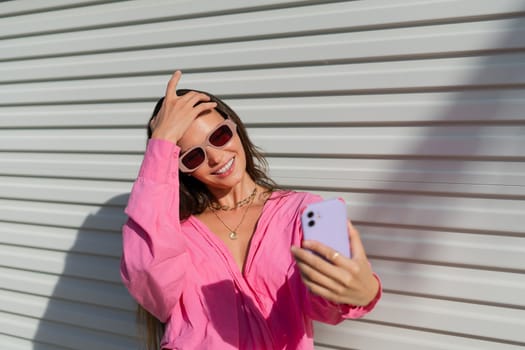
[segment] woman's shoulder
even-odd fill
[[[276,190],[270,195],[269,202],[277,206],[287,206],[302,207],[308,204],[315,202],[321,201],[323,198],[319,195],[308,192],[301,191],[287,190]]]

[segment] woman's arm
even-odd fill
[[[124,283],[133,297],[146,309],[164,323],[178,301],[184,287],[184,277],[185,267],[189,262],[184,240],[180,232],[181,228],[179,216],[178,154],[180,149],[170,141],[151,139],[148,144],[142,165],[137,179],[133,186],[126,211],[129,218],[123,229],[123,254],[121,262],[121,275]]]
[[[216,107],[216,102],[209,102],[209,96],[201,93],[191,92],[179,97],[176,91],[177,84],[181,78],[181,71],[176,71],[168,82],[164,99],[161,108],[151,121],[152,137],[149,141],[139,175],[133,187],[126,211],[129,219],[123,228],[123,255],[121,265],[121,276],[130,293],[141,305],[164,323],[181,296],[184,285],[184,272],[190,262],[183,237],[180,233],[181,229],[179,214],[179,193],[178,162],[180,149],[176,144],[192,122],[201,112]]]

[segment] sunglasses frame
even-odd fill
[[[228,145],[233,138],[237,132],[237,126],[235,122],[230,119],[226,118],[223,122],[219,123],[213,130],[208,133],[205,140],[202,144],[192,147],[187,150],[179,156],[179,168],[182,172],[186,173],[190,173],[195,171],[204,164],[207,160],[207,156],[206,147],[210,146],[216,149],[222,149]],[[200,148],[204,154],[204,160],[196,167],[191,169],[187,167],[183,164],[183,159],[185,155],[194,150]],[[232,133],[232,137],[222,146],[217,146],[213,145],[210,141],[210,137],[218,130],[223,126],[227,126]]]

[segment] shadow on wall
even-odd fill
[[[441,334],[471,338],[473,343],[484,337],[494,338],[494,342],[479,344],[480,348],[491,349],[502,342],[516,341],[523,345],[523,335],[514,332],[510,337],[494,319],[485,324],[491,333],[451,325],[476,322],[476,316],[461,312],[460,300],[475,300],[483,304],[501,305],[509,310],[523,308],[523,303],[517,301],[518,287],[496,288],[497,280],[502,273],[521,270],[523,258],[509,248],[517,243],[517,237],[525,238],[522,231],[525,224],[524,179],[522,175],[525,168],[525,117],[523,113],[523,103],[525,96],[524,41],[521,33],[525,25],[525,17],[512,21],[517,33],[499,39],[497,46],[521,47],[514,51],[477,53],[476,69],[458,86],[422,89],[415,94],[446,95],[445,103],[432,111],[432,121],[400,125],[399,130],[413,129],[416,135],[401,155],[392,154],[387,176],[377,180],[377,186],[370,194],[362,194],[360,188],[355,191],[356,203],[352,204],[353,193],[348,200],[351,216],[360,230],[369,256],[374,258],[374,266],[382,278],[387,297],[367,319],[385,324],[436,330]],[[441,310],[434,309],[434,298],[451,301],[449,305]],[[471,271],[487,277],[477,281],[463,278]],[[431,296],[428,300],[429,310],[422,311],[423,300],[416,297]],[[404,316],[400,319],[395,308],[404,303]],[[450,317],[449,322],[439,322],[443,315]],[[495,287],[487,287],[486,280],[492,280]],[[443,58],[443,67],[449,59]],[[485,312],[482,307],[479,316]]]
[[[121,282],[119,273],[121,250],[121,228],[126,219],[123,210],[129,194],[122,194],[112,198],[101,206],[87,209],[94,214],[88,214],[77,234],[74,244],[67,252],[64,269],[57,282],[44,314],[40,320],[37,332],[34,337],[34,350],[55,349],[66,349],[91,350],[95,349],[114,350],[140,349],[139,342],[133,337],[136,333],[135,313],[136,305]]]
[[[453,87],[421,88],[416,94],[447,94],[443,106],[434,110],[432,120],[422,123],[415,122],[400,126],[400,129],[412,129],[416,138],[401,155],[389,155],[396,160],[388,171],[389,176],[378,180],[379,187],[375,194],[366,197],[364,207],[357,206],[353,210],[350,197],[350,215],[355,210],[359,217],[357,224],[361,226],[366,240],[366,232],[372,238],[366,243],[369,254],[382,258],[386,252],[396,259],[463,264],[469,261],[461,261],[465,256],[457,256],[458,260],[453,260],[449,247],[441,246],[443,252],[429,245],[427,240],[435,240],[432,244],[450,237],[451,232],[458,233],[457,238],[463,233],[465,237],[476,238],[473,234],[515,235],[525,224],[525,216],[512,214],[518,204],[524,210],[522,194],[509,190],[502,192],[505,186],[524,186],[523,178],[516,176],[525,158],[523,103],[525,96],[525,72],[523,64],[525,43],[521,34],[525,25],[525,17],[520,17],[512,22],[517,33],[499,39],[496,46],[517,48],[511,51],[498,53],[488,51],[491,43],[487,43],[487,52],[475,53],[480,56],[470,77]],[[386,289],[410,291],[410,281],[401,279],[411,264],[403,265],[399,275],[392,279],[392,285],[385,284]],[[444,66],[450,58],[443,58]]]

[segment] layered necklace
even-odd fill
[[[234,210],[242,207],[252,202],[257,192],[257,187],[255,187],[252,192],[249,196],[237,202],[236,202],[234,206],[220,205],[219,203],[215,203],[215,202],[210,204],[210,208],[217,211],[217,210],[228,211]]]
[[[226,206],[222,206],[215,203],[215,205],[210,205],[210,209],[220,222],[230,231],[228,236],[231,240],[235,240],[239,237],[237,231],[243,222],[246,216],[249,209],[254,201],[257,192],[257,188],[255,187],[251,194],[247,197],[238,202],[232,207]],[[228,211],[243,207],[246,206],[240,221],[234,229],[230,228],[221,218],[216,211],[219,210]]]

